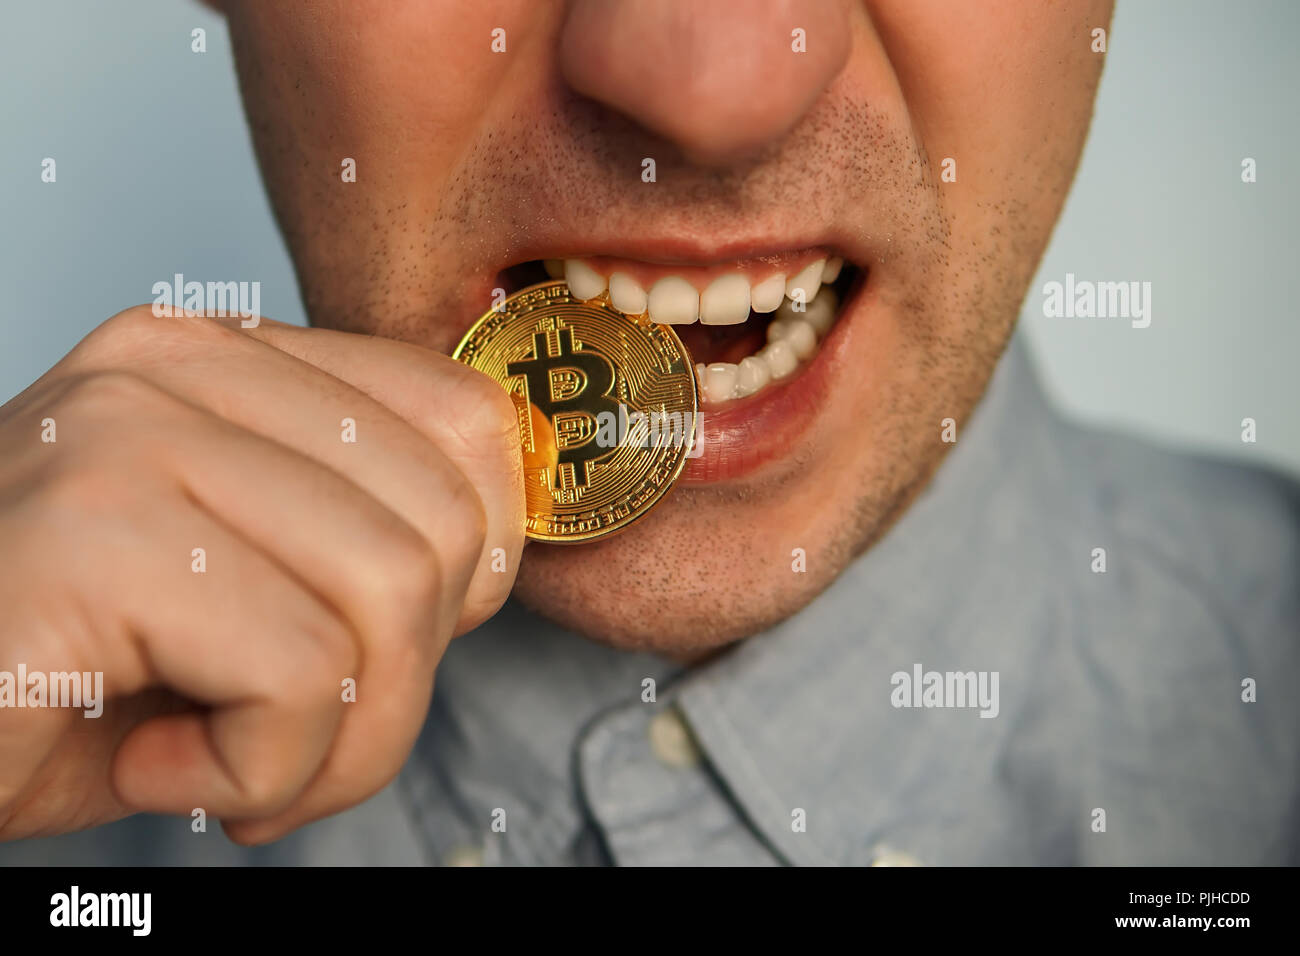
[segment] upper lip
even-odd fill
[[[656,237],[644,235],[597,238],[586,234],[531,244],[516,250],[510,261],[503,263],[502,267],[536,259],[555,258],[576,258],[602,256],[642,261],[659,265],[690,267],[725,265],[732,262],[761,259],[803,249],[822,248],[830,255],[843,257],[847,263],[857,264],[862,251],[847,248],[834,237],[822,235],[772,237],[760,236],[741,236],[719,239],[691,236]]]

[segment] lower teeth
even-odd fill
[[[734,364],[723,362],[696,365],[697,382],[702,400],[705,404],[715,404],[752,395],[773,383],[791,375],[800,364],[813,356],[834,324],[839,304],[838,296],[833,289],[825,286],[803,312],[795,311],[795,304],[787,300],[777,309],[767,331],[768,344],[754,354]]]

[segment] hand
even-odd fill
[[[491,617],[509,594],[524,541],[524,494],[514,406],[496,383],[439,353],[395,341],[263,321],[254,329],[206,318],[157,317],[141,306],[107,320],[39,381],[0,409],[0,673],[103,672],[103,716],[88,719],[81,709],[0,707],[0,840],[55,833],[96,825],[140,810],[189,815],[200,807],[240,843],[264,842],[359,802],[386,786],[405,761],[426,715],[437,664],[449,640]],[[355,703],[343,700],[348,678],[355,680]],[[355,441],[346,441],[345,418],[355,423]]]

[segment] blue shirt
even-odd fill
[[[1294,482],[1262,469],[1181,455],[1064,422],[1049,408],[1019,344],[1012,345],[974,415],[931,484],[893,528],[804,611],[697,668],[682,669],[659,657],[615,651],[578,638],[513,604],[446,652],[423,734],[400,776],[376,798],[263,848],[238,848],[215,825],[194,834],[190,819],[139,816],[83,833],[0,845],[0,863],[536,864],[1284,864],[1297,862],[1297,788],[1300,781],[1300,495]],[[930,672],[996,675],[996,707],[921,706],[922,688],[902,685]],[[936,689],[931,702],[955,704],[951,687]]]

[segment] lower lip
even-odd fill
[[[842,304],[836,323],[810,362],[802,364],[791,377],[777,385],[770,385],[750,398],[736,400],[718,407],[702,406],[698,421],[703,430],[703,450],[698,457],[688,459],[679,481],[688,485],[716,484],[748,476],[767,464],[785,459],[811,428],[820,411],[826,408],[838,355],[845,338],[842,327],[852,320],[863,300],[867,277],[862,276]]]

